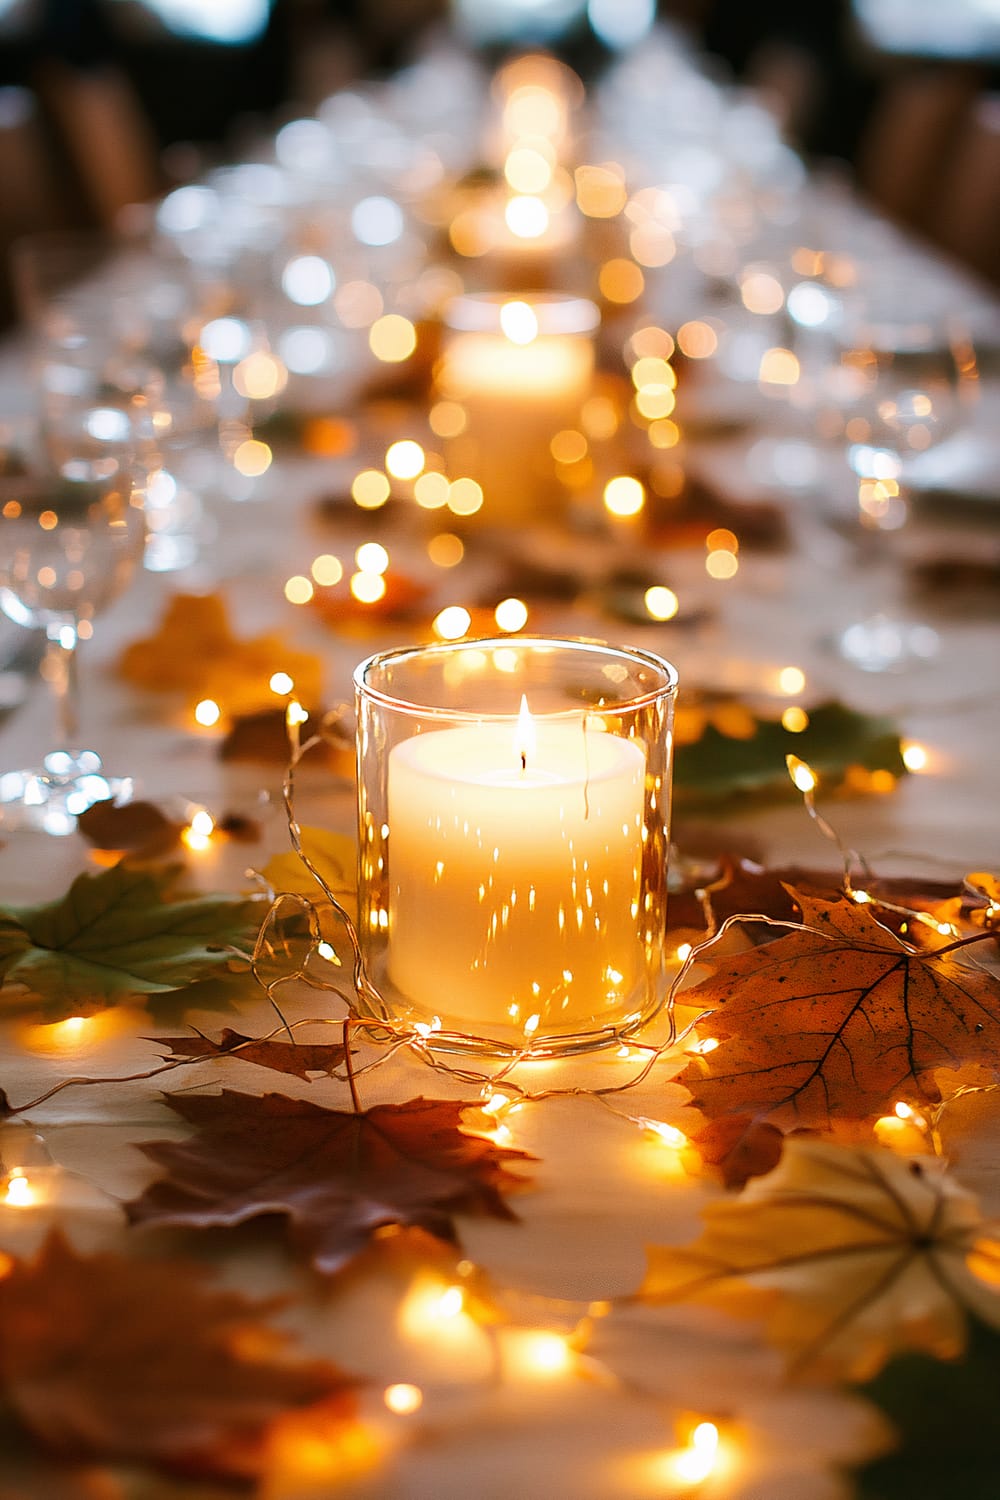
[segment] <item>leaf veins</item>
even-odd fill
[[[251,947],[263,904],[260,899],[207,895],[175,899],[176,868],[154,872],[118,865],[98,875],[81,874],[59,900],[30,907],[0,909],[0,985],[22,985],[28,993],[16,1002],[5,999],[4,1008],[34,1009],[40,1000],[50,1017],[90,1013],[104,1001],[117,1003],[140,996],[172,992],[229,970],[235,946]]]
[[[780,1123],[824,1127],[837,1118],[863,1119],[882,1114],[901,1094],[917,1092],[929,1102],[938,1098],[931,1070],[979,1061],[996,1071],[1000,1050],[1000,985],[992,975],[959,962],[949,949],[915,953],[876,921],[866,907],[844,899],[832,902],[794,893],[806,925],[751,951],[718,961],[710,978],[684,992],[685,1002],[710,1008],[712,1034],[723,1044],[687,1067],[681,1076],[702,1112],[714,1117],[734,1112],[773,1117]]]
[[[463,1111],[475,1106],[461,1102],[417,1098],[404,1103],[377,1106],[361,1113],[331,1110],[277,1093],[256,1097],[226,1090],[219,1095],[172,1097],[166,1102],[197,1131],[185,1142],[152,1142],[141,1149],[167,1173],[128,1207],[132,1222],[192,1228],[231,1227],[266,1216],[283,1218],[292,1245],[322,1273],[335,1273],[363,1250],[376,1231],[388,1225],[420,1228],[442,1240],[457,1241],[453,1215],[467,1213],[514,1219],[500,1191],[520,1181],[505,1166],[511,1159],[529,1159],[524,1152],[503,1149],[459,1129]]]

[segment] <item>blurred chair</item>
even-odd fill
[[[63,227],[73,220],[73,193],[65,189],[49,137],[34,94],[26,87],[12,85],[0,88],[0,288],[0,326],[12,318],[15,311],[8,260],[11,245],[21,236],[37,231]]]
[[[956,144],[950,168],[939,198],[938,241],[978,272],[1000,284],[1000,93],[988,92],[977,97],[969,111]]]
[[[977,73],[957,66],[910,67],[885,79],[859,148],[856,166],[860,186],[886,214],[903,224],[935,236],[940,185],[949,174],[954,151],[978,87]]]
[[[36,74],[39,94],[74,170],[91,216],[99,226],[112,228],[125,206],[154,197],[162,185],[156,144],[150,123],[126,74],[112,64],[82,69],[55,57],[42,62]]]
[[[4,184],[0,198],[0,233],[7,242],[23,233],[56,226],[61,218],[60,197],[55,166],[35,96],[28,88],[13,85],[0,88],[0,183]]]

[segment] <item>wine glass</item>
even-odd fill
[[[48,231],[22,237],[11,249],[11,266],[18,307],[29,332],[39,411],[51,438],[56,438],[68,412],[71,434],[81,405],[126,407],[147,475],[145,567],[153,571],[168,571],[192,564],[211,532],[202,503],[197,451],[212,444],[217,424],[211,401],[199,390],[184,325],[190,314],[191,287],[158,259],[136,233],[128,239],[91,231]]]
[[[145,536],[143,497],[121,412],[95,407],[90,414],[89,441],[69,445],[64,426],[55,445],[42,439],[19,470],[13,461],[0,481],[0,607],[15,623],[44,631],[46,644],[41,670],[53,693],[58,711],[59,742],[35,768],[0,773],[0,815],[6,824],[39,828],[50,834],[70,834],[80,813],[99,800],[129,801],[132,780],[106,775],[99,754],[80,745],[76,654],[80,640],[91,635],[93,619],[123,591],[142,559]]]
[[[929,283],[901,275],[877,277],[844,300],[829,388],[839,412],[849,486],[851,523],[861,584],[869,595],[868,613],[840,628],[834,641],[838,652],[846,661],[867,672],[893,671],[931,659],[938,649],[937,633],[926,622],[905,615],[897,598],[903,570],[899,544],[892,539],[908,522],[912,500],[909,481],[914,460],[955,431],[976,391],[977,374],[972,343],[963,322],[946,303],[937,303]]]

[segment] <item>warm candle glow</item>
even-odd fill
[[[528,707],[526,696],[522,694],[514,739],[515,757],[520,760],[522,771],[526,769],[528,760],[534,755],[537,747],[537,738],[533,719]]]
[[[539,326],[537,315],[528,303],[521,301],[512,301],[504,304],[500,309],[499,316],[501,328],[508,339],[513,343],[523,346],[530,343],[538,336]]]
[[[389,759],[389,817],[393,846],[390,871],[388,968],[394,986],[426,1012],[440,1008],[442,994],[453,994],[468,1025],[502,1027],[531,1040],[554,1023],[562,1027],[613,1012],[634,989],[643,959],[638,920],[645,757],[638,744],[560,718],[533,721],[523,699],[517,721],[476,723],[414,735],[392,748]]]

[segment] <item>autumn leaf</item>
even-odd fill
[[[674,785],[680,809],[713,804],[733,796],[792,796],[795,792],[787,773],[786,756],[790,751],[803,759],[830,784],[848,783],[859,791],[869,778],[849,775],[853,768],[899,777],[905,774],[898,731],[888,719],[861,714],[836,702],[822,703],[809,711],[807,728],[797,733],[785,728],[779,719],[758,718],[733,700],[709,700],[712,712],[699,725],[688,715],[697,708],[698,699],[682,705],[682,719],[691,735],[700,727],[697,737],[676,747],[674,763]]]
[[[690,1135],[689,1140],[706,1167],[717,1172],[725,1186],[731,1188],[741,1187],[752,1177],[766,1174],[776,1166],[781,1157],[784,1134],[769,1122],[756,1120],[747,1115],[722,1117]]]
[[[119,659],[119,672],[127,681],[145,690],[182,692],[192,704],[205,696],[218,702],[229,716],[273,707],[275,699],[269,681],[277,669],[289,674],[302,701],[322,700],[322,672],[319,660],[313,655],[290,648],[278,633],[241,640],[233,631],[224,599],[217,594],[199,595],[183,594],[174,595],[153,635],[130,644]]]
[[[217,1042],[195,1031],[189,1035],[163,1038],[150,1038],[172,1058],[192,1059],[218,1057],[231,1057],[305,1080],[314,1072],[329,1075],[344,1062],[345,1050],[341,1043],[305,1043],[281,1041],[273,1038],[260,1040],[247,1037],[230,1028],[224,1028]]]
[[[1000,1240],[991,1239],[974,1197],[948,1177],[936,1161],[913,1161],[881,1148],[850,1148],[810,1138],[788,1137],[779,1166],[766,1176],[754,1178],[740,1194],[708,1205],[702,1237],[688,1248],[651,1248],[647,1274],[638,1296],[645,1302],[706,1301],[764,1315],[768,1336],[801,1372],[867,1379],[900,1349],[921,1349],[941,1359],[955,1358],[964,1347],[969,1313],[1000,1329]]]
[[[356,890],[357,848],[355,838],[306,825],[301,831],[303,851],[323,879],[339,900],[352,898]],[[275,892],[301,894],[318,904],[325,900],[321,887],[296,853],[292,851],[271,857],[261,873]]]
[[[224,761],[270,764],[286,767],[291,757],[285,706],[283,702],[278,705],[235,716],[218,748],[219,758]],[[354,775],[354,748],[324,735],[321,742],[309,750],[309,764],[312,769],[324,768],[346,779]],[[302,709],[306,716],[302,721],[302,738],[311,737],[324,720],[323,711],[307,705]]]
[[[948,950],[916,953],[878,923],[867,907],[845,899],[830,902],[795,892],[805,925],[751,951],[717,960],[712,977],[684,991],[685,1003],[711,1011],[710,1030],[722,1045],[691,1063],[679,1077],[692,1091],[696,1105],[710,1116],[739,1112],[772,1116],[794,1124],[824,1126],[839,1118],[866,1118],[883,1113],[900,1094],[917,1092],[930,1101],[939,1097],[931,1070],[979,1060],[995,1069],[1000,1055],[1000,984],[991,975],[963,964]]]
[[[363,1112],[337,1111],[275,1093],[259,1097],[224,1090],[219,1096],[177,1096],[166,1102],[197,1131],[189,1140],[146,1143],[141,1149],[167,1173],[127,1208],[133,1223],[192,1228],[231,1227],[265,1216],[282,1218],[293,1247],[323,1273],[337,1272],[364,1248],[373,1234],[386,1225],[421,1228],[443,1240],[457,1240],[453,1215],[466,1213],[513,1219],[500,1190],[520,1181],[507,1171],[506,1162],[527,1159],[524,1152],[503,1149],[459,1129],[467,1103],[419,1098],[402,1103],[377,1106]]]
[[[147,801],[138,800],[118,805],[111,799],[93,804],[77,816],[77,830],[91,845],[100,850],[127,851],[141,858],[151,858],[175,851],[185,824],[169,818],[158,807]]]
[[[728,918],[744,913],[761,914],[789,922],[797,917],[796,893],[836,900],[843,895],[843,870],[821,870],[799,866],[770,866],[744,853],[725,848],[711,859],[689,852],[703,849],[697,840],[706,838],[705,831],[693,828],[686,843],[681,829],[677,831],[682,854],[671,861],[671,894],[668,909],[668,928],[705,931],[707,904],[717,926]],[[917,910],[944,919],[948,905],[959,902],[957,882],[944,882],[908,877],[880,877],[866,876],[865,889],[873,898],[873,909],[882,923],[897,933],[909,919],[913,939],[920,930],[932,933],[940,946],[940,932],[912,921]],[[752,942],[770,941],[773,935],[762,923],[758,929],[744,928]],[[891,910],[895,905],[906,909],[900,912]]]
[[[351,1411],[350,1381],[329,1363],[288,1361],[283,1338],[259,1319],[278,1304],[253,1304],[238,1294],[208,1288],[205,1268],[180,1261],[130,1260],[112,1253],[83,1257],[53,1234],[32,1261],[13,1261],[0,1283],[0,1408],[46,1455],[70,1462],[137,1463],[196,1477],[252,1478],[259,1467],[267,1427],[286,1410],[337,1396],[345,1419]]]
[[[36,906],[0,909],[0,981],[4,988],[23,986],[20,996],[3,998],[6,1011],[32,1011],[40,1001],[50,1017],[92,1013],[104,1002],[118,1003],[145,995],[172,992],[226,971],[234,957],[233,949],[250,949],[263,905],[262,899],[210,895],[173,899],[177,868],[154,872],[136,870],[120,864],[95,876],[80,875],[60,900]]]

